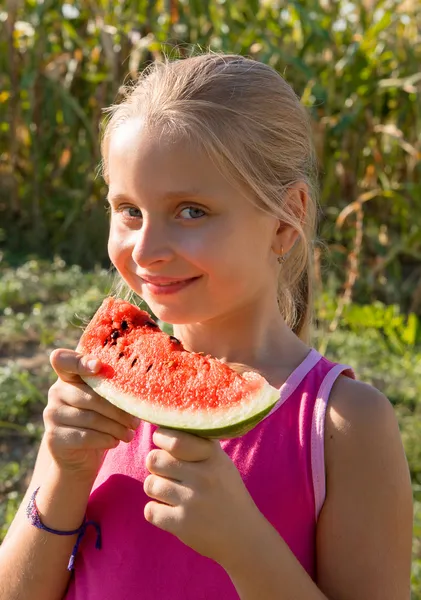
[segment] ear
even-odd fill
[[[291,219],[297,220],[302,224],[305,219],[307,207],[309,191],[308,186],[305,182],[300,181],[289,186],[285,193],[285,210],[291,215]],[[293,247],[299,236],[298,231],[291,225],[287,222],[279,220],[275,236],[273,247],[274,252],[279,255],[288,253]]]

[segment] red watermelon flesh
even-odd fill
[[[154,424],[186,431],[208,437],[224,438],[235,437],[248,431],[267,415],[279,399],[279,390],[273,387],[258,373],[251,371],[240,374],[222,362],[214,358],[185,350],[181,342],[161,330],[148,313],[123,300],[107,297],[84,332],[78,346],[78,351],[99,358],[104,365],[98,375],[83,378],[97,393],[124,410]]]

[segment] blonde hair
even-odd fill
[[[143,72],[136,84],[125,88],[123,102],[106,109],[110,116],[106,124],[102,141],[103,173],[107,181],[107,159],[109,138],[115,128],[130,118],[141,115],[148,126],[162,128],[177,135],[187,136],[202,145],[224,174],[250,193],[250,197],[257,206],[291,226],[300,234],[280,271],[278,286],[278,301],[281,313],[289,327],[302,339],[308,341],[312,316],[312,242],[315,235],[317,211],[317,172],[309,115],[290,85],[272,68],[262,63],[236,55],[206,54],[173,61],[157,62]],[[286,200],[288,187],[301,182],[306,183],[309,189],[305,218]]]

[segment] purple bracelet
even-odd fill
[[[78,535],[76,542],[69,560],[67,570],[72,571],[74,567],[74,562],[81,541],[89,525],[95,526],[97,536],[95,545],[96,549],[101,549],[102,545],[102,539],[100,525],[94,521],[87,521],[85,516],[83,523],[79,528],[71,531],[61,531],[55,530],[44,525],[41,520],[35,498],[40,488],[39,487],[33,492],[26,510],[27,516],[31,524],[37,528],[56,535]]]

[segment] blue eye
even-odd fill
[[[141,218],[142,216],[141,210],[135,207],[126,207],[126,209],[125,209],[130,217],[135,218]]]
[[[191,211],[193,215],[194,216],[187,217],[187,220],[193,220],[201,217],[207,214],[201,209],[197,207],[192,206],[190,207],[186,207],[180,211],[180,214],[184,212],[185,211]],[[202,213],[198,215],[197,213]]]

